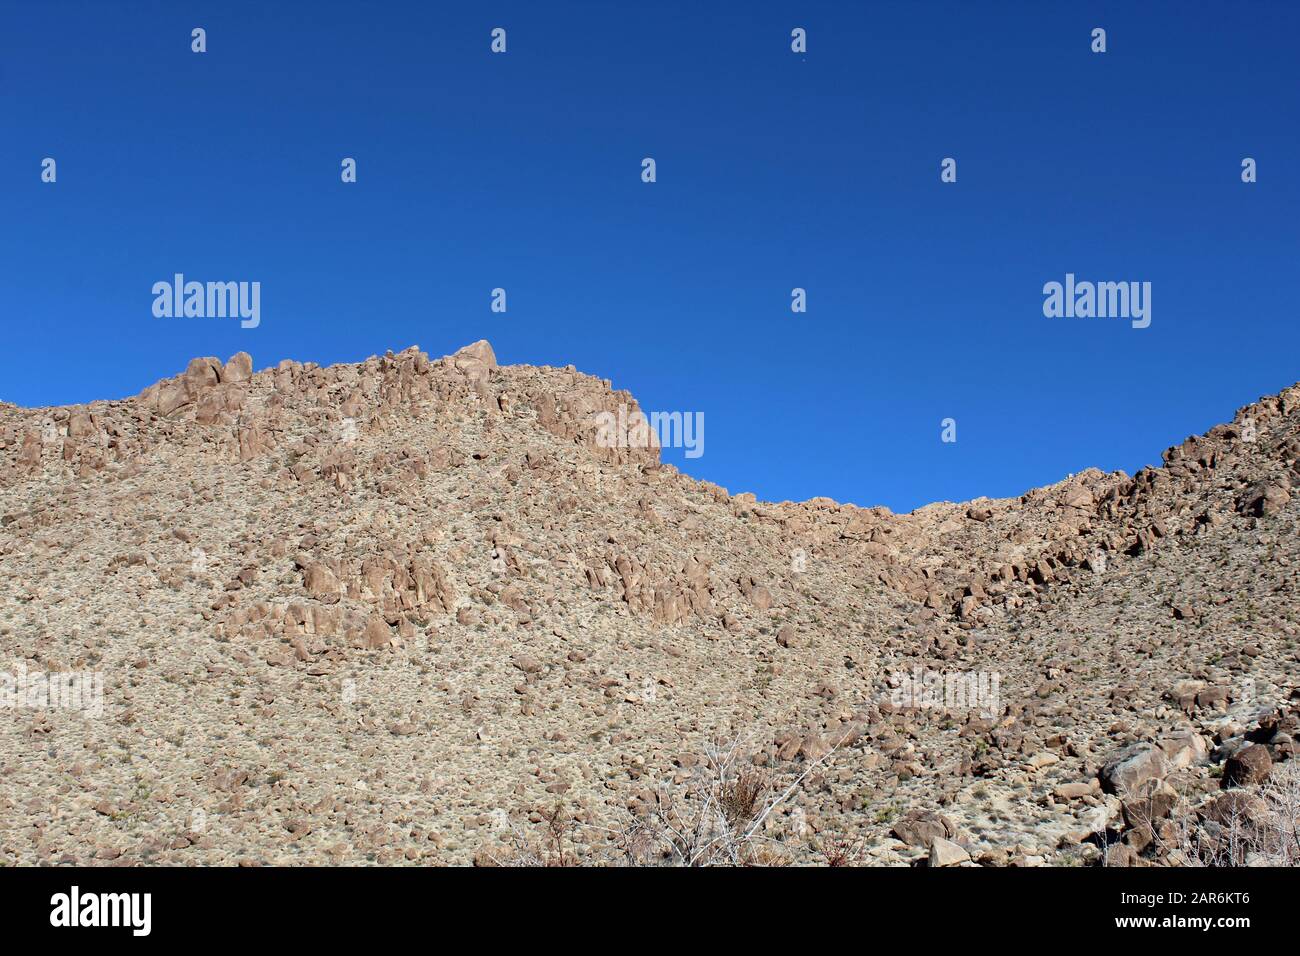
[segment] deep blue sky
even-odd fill
[[[0,6],[0,399],[35,406],[129,395],[202,355],[250,351],[258,368],[280,360],[351,361],[417,343],[435,357],[487,337],[504,363],[574,365],[631,390],[646,409],[705,412],[705,456],[664,455],[691,474],[772,500],[820,495],[905,510],[933,500],[1016,494],[1090,465],[1135,471],[1169,445],[1300,379],[1296,286],[1300,273],[1300,3],[546,3],[0,2]],[[178,271],[193,279],[261,281],[262,326],[242,331],[234,319],[154,319],[150,286]],[[1042,285],[1069,272],[1083,279],[1152,282],[1152,326],[1142,331],[1121,320],[1044,318]],[[808,29],[808,55],[789,51],[792,27]],[[340,183],[342,157],[358,159],[359,183]],[[489,31],[507,28],[508,53],[491,55]],[[507,288],[509,313],[490,312],[490,289]],[[1092,27],[1108,29],[1108,53],[1089,52]],[[792,287],[808,289],[808,313],[790,313]],[[190,53],[192,27],[207,28],[208,53]],[[1259,183],[1239,181],[1244,156],[1258,160]],[[43,157],[58,160],[58,183],[39,182]],[[957,158],[958,183],[941,184],[938,164]],[[958,420],[957,444],[939,441],[944,416]],[[656,158],[658,183],[641,183],[640,161]]]

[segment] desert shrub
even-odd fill
[[[1300,866],[1300,761],[1288,760],[1274,766],[1267,780],[1258,786],[1228,790],[1216,800],[1214,818],[1199,819],[1193,814],[1184,814],[1175,820],[1173,846],[1169,848],[1169,861],[1181,865],[1201,867],[1225,867],[1251,865],[1286,867]]]

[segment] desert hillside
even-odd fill
[[[1300,662],[1300,385],[1239,410],[1231,421],[1166,450],[1163,467],[1129,475],[1091,470],[1016,498],[930,505],[906,516],[824,500],[770,503],[682,475],[650,448],[601,447],[597,418],[636,399],[570,367],[499,366],[486,341],[434,361],[415,348],[329,368],[289,361],[255,372],[249,355],[202,359],[130,399],[39,410],[0,404],[0,671],[102,676],[101,710],[12,704],[0,742],[0,863],[308,863],[717,862],[1038,865],[1258,862],[1288,852],[1265,836],[1295,778]]]

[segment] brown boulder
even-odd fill
[[[1229,758],[1225,763],[1222,784],[1224,788],[1262,783],[1268,777],[1272,767],[1272,759],[1267,746],[1253,743]]]
[[[1265,823],[1269,815],[1268,804],[1258,795],[1241,790],[1234,789],[1221,794],[1198,811],[1206,819],[1221,826],[1257,826]]]
[[[304,572],[304,585],[311,596],[327,604],[337,602],[343,590],[339,581],[332,571],[321,563],[311,563]]]
[[[1129,827],[1150,827],[1157,821],[1169,816],[1179,799],[1177,792],[1166,782],[1159,780],[1150,780],[1139,787],[1137,792],[1125,798],[1122,803],[1122,811],[1125,821]]]
[[[488,378],[491,369],[497,368],[497,361],[493,350],[488,340],[480,340],[459,350],[451,356],[453,367],[464,374],[472,381],[480,381]]]
[[[956,833],[956,828],[949,818],[934,811],[926,810],[912,810],[905,814],[891,829],[891,834],[902,842],[910,846],[929,848],[936,839],[951,839]]]
[[[371,615],[366,624],[363,636],[364,646],[372,649],[386,646],[391,643],[393,636],[391,630],[383,618],[377,615]]]
[[[252,360],[249,354],[241,351],[230,357],[226,362],[221,377],[222,382],[233,383],[245,382],[252,378]]]
[[[1242,513],[1258,516],[1272,515],[1280,511],[1290,500],[1290,492],[1286,483],[1261,481],[1251,486],[1239,501],[1239,508]]]
[[[213,357],[193,358],[183,374],[182,379],[191,395],[197,395],[202,388],[214,386],[220,382],[222,365],[219,359]]]
[[[150,397],[150,403],[157,411],[159,415],[166,417],[192,402],[192,396],[182,381],[178,379],[168,380],[155,386],[156,390]]]

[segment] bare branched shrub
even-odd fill
[[[761,808],[760,797],[768,788],[767,780],[754,768],[740,768],[737,754],[740,742],[739,738],[726,745],[710,745],[690,781],[685,795],[676,795],[662,787],[656,792],[654,805],[646,817],[633,825],[634,834],[650,849],[648,862],[689,866],[714,865],[740,865],[755,862],[751,826]]]
[[[1274,766],[1272,773],[1261,789],[1261,793],[1270,811],[1265,825],[1266,841],[1263,849],[1270,866],[1300,866],[1300,761],[1292,759]]]
[[[768,789],[767,777],[760,771],[751,767],[739,771],[733,779],[722,781],[719,786],[719,803],[723,814],[729,824],[735,826],[751,821],[758,810],[759,802]]]
[[[843,837],[835,837],[824,841],[819,848],[826,866],[831,867],[855,866],[863,864],[865,856],[865,850],[860,840]]]
[[[784,865],[790,861],[784,844],[765,835],[763,827],[775,809],[796,793],[810,773],[835,755],[846,736],[821,757],[810,762],[781,789],[774,786],[774,780],[740,755],[740,739],[709,746],[683,794],[660,787],[650,810],[620,830],[613,841],[621,858],[617,862],[641,865],[702,866],[729,865]],[[852,857],[846,853],[836,857],[848,861]]]
[[[568,845],[574,825],[564,810],[562,803],[557,802],[552,809],[543,813],[541,836],[531,836],[513,828],[508,850],[494,856],[493,861],[496,865],[514,867],[553,867],[574,866],[578,864],[577,856]]]
[[[1284,867],[1300,866],[1300,761],[1291,760],[1275,765],[1267,781],[1258,787],[1228,790],[1216,800],[1214,818],[1198,822],[1191,813],[1175,819],[1173,845],[1169,853],[1171,862],[1197,867],[1229,867],[1253,864]]]
[[[1245,846],[1254,839],[1249,833],[1253,829],[1239,809],[1232,807],[1221,813],[1219,820],[1199,821],[1190,812],[1174,819],[1173,849],[1170,853],[1171,861],[1184,866],[1197,867],[1229,867],[1242,865],[1245,860]]]
[[[617,829],[589,826],[591,831],[600,831],[606,843],[604,855],[589,860],[593,863],[642,866],[786,865],[790,860],[786,846],[765,834],[764,826],[777,808],[792,797],[815,769],[830,760],[849,735],[845,735],[821,756],[779,782],[754,765],[749,755],[741,752],[740,738],[706,747],[704,757],[683,788],[658,787],[650,804]],[[501,866],[566,866],[578,863],[571,836],[572,824],[558,806],[545,818],[543,834],[532,837],[514,830],[509,849],[491,856],[491,862]],[[858,844],[826,843],[821,851],[830,865],[852,865],[860,861],[861,850]]]

